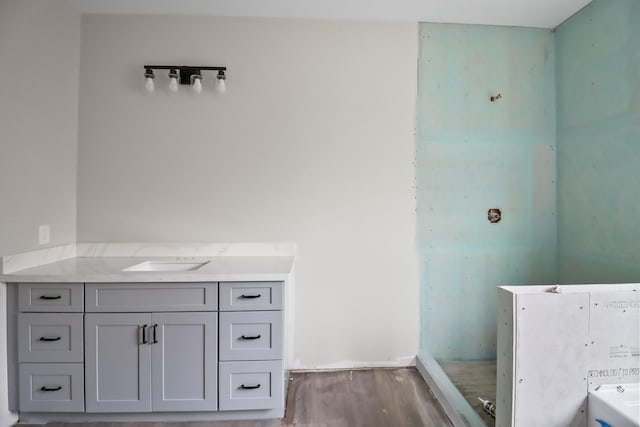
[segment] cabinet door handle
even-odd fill
[[[152,326],[153,330],[153,344],[157,344],[158,342],[156,332],[158,325],[159,324],[155,324]]]
[[[47,392],[51,392],[58,391],[62,389],[62,386],[52,387],[42,386],[40,389],[40,391]]]
[[[146,332],[147,324],[144,324],[142,327],[142,344],[148,344],[147,338],[146,336]]]
[[[57,300],[63,298],[60,295],[54,296],[41,295],[39,298],[42,300]]]
[[[240,389],[248,390],[259,389],[261,386],[261,384],[260,384],[253,386],[245,386],[243,383],[240,387]]]
[[[253,336],[248,336],[242,335],[240,338],[244,340],[253,340],[260,339],[261,337],[261,335]]]
[[[62,338],[60,337],[41,337],[40,336],[39,341],[48,342],[58,341]]]
[[[261,296],[261,294],[253,295],[247,295],[243,294],[239,297],[245,299],[251,299],[260,298]]]

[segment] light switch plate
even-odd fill
[[[41,245],[50,243],[50,225],[46,224],[48,225],[40,225],[39,228],[39,244]]]

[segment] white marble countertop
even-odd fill
[[[96,283],[101,282],[181,282],[226,281],[247,281],[286,280],[291,272],[294,258],[290,256],[221,256],[216,257],[77,257],[0,275],[0,282],[13,283],[27,282],[32,283],[57,283],[80,282]],[[190,271],[122,271],[125,269],[146,261],[177,262],[208,262],[200,268]]]
[[[293,267],[295,251],[295,244],[287,243],[223,243],[191,244],[127,243],[123,244],[103,243],[84,244],[80,243],[49,248],[0,258],[0,282],[9,283],[76,283],[171,282],[259,281],[280,281],[290,279]],[[148,261],[163,263],[204,263],[204,265],[188,271],[125,271],[131,267]],[[162,264],[158,267],[167,267]]]

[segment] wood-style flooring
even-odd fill
[[[496,383],[497,379],[496,366],[496,362],[441,362],[440,365],[447,374],[452,382],[477,413],[481,416],[487,426],[491,427],[495,426],[495,419],[485,412],[478,397],[496,402]]]
[[[450,422],[430,392],[426,384],[418,372],[412,368],[384,369],[298,373],[292,374],[288,394],[286,417],[282,420],[254,421],[163,423],[99,423],[83,424],[88,427],[451,427]],[[78,427],[78,424],[51,423],[48,427]]]

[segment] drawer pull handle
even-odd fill
[[[54,296],[41,295],[39,298],[42,300],[57,300],[63,298],[60,295]]]
[[[153,344],[157,344],[158,342],[156,332],[158,325],[159,324],[155,324],[152,326],[153,330]]]
[[[240,338],[244,340],[256,340],[261,338],[261,335],[253,336],[248,336],[242,335]]]
[[[40,391],[47,392],[53,392],[58,391],[62,389],[62,386],[52,387],[42,386],[40,389]]]
[[[243,383],[240,387],[240,389],[249,390],[259,389],[261,386],[261,384],[260,384],[253,386],[245,386]]]
[[[40,336],[39,341],[47,342],[51,342],[58,341],[62,338],[60,337],[41,337]]]
[[[261,294],[253,295],[248,295],[242,294],[240,297],[244,299],[251,299],[260,298],[261,296]]]
[[[142,327],[142,344],[148,344],[147,338],[146,336],[146,332],[147,324],[144,324]]]

